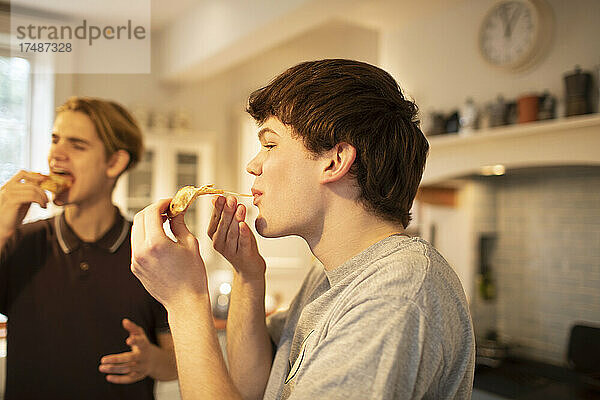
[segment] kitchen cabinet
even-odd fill
[[[202,134],[172,134],[160,131],[154,131],[144,136],[144,142],[145,150],[142,158],[136,167],[123,175],[116,184],[113,200],[125,215],[132,219],[134,215],[148,205],[162,198],[172,197],[180,187],[188,185],[201,185],[214,183],[214,146],[211,142],[204,139]],[[202,248],[211,248],[210,242],[205,232],[211,210],[210,199],[206,196],[195,201],[187,211],[185,217],[186,223],[191,232],[202,241]]]
[[[592,114],[492,128],[476,131],[469,135],[447,134],[429,137],[430,150],[421,185],[434,185],[453,178],[482,173],[482,167],[500,165],[507,169],[540,166],[576,165],[600,165],[600,154],[597,150],[600,146],[600,115]]]

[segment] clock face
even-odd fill
[[[528,0],[509,0],[500,2],[493,7],[482,22],[479,38],[479,47],[484,58],[491,64],[502,67],[515,68],[523,65],[533,57],[539,37],[539,16],[536,10]]]

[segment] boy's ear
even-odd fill
[[[130,159],[130,154],[122,149],[117,151],[111,155],[108,164],[108,168],[106,173],[109,178],[115,178],[119,176],[127,167],[129,163]]]
[[[337,181],[344,177],[348,173],[356,158],[356,148],[348,143],[340,142],[333,147],[330,151],[326,153],[325,160],[327,164],[324,169],[321,178],[321,183],[329,183]]]

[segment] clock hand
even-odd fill
[[[510,37],[509,24],[508,10],[508,6],[507,4],[503,4],[499,9],[500,17],[502,21],[504,28],[504,34],[505,38],[506,38]]]
[[[507,27],[508,34],[507,36],[505,31],[505,36],[509,37],[509,39],[512,35],[512,32],[515,24],[518,19],[520,12],[521,14],[521,9],[517,8],[512,14],[508,22]]]

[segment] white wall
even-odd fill
[[[514,98],[526,92],[547,90],[561,96],[563,92],[563,75],[578,63],[583,69],[590,70],[600,63],[600,52],[597,39],[600,35],[600,0],[547,0],[555,17],[555,31],[553,43],[546,56],[530,69],[521,73],[510,73],[495,69],[485,63],[478,51],[477,40],[479,25],[489,8],[494,4],[495,0],[468,0],[444,12],[432,16],[425,21],[421,20],[381,33],[380,65],[393,75],[401,85],[417,102],[424,113],[432,110],[449,111],[463,104],[466,98],[470,96],[478,103],[494,100],[499,93],[506,99]]]

